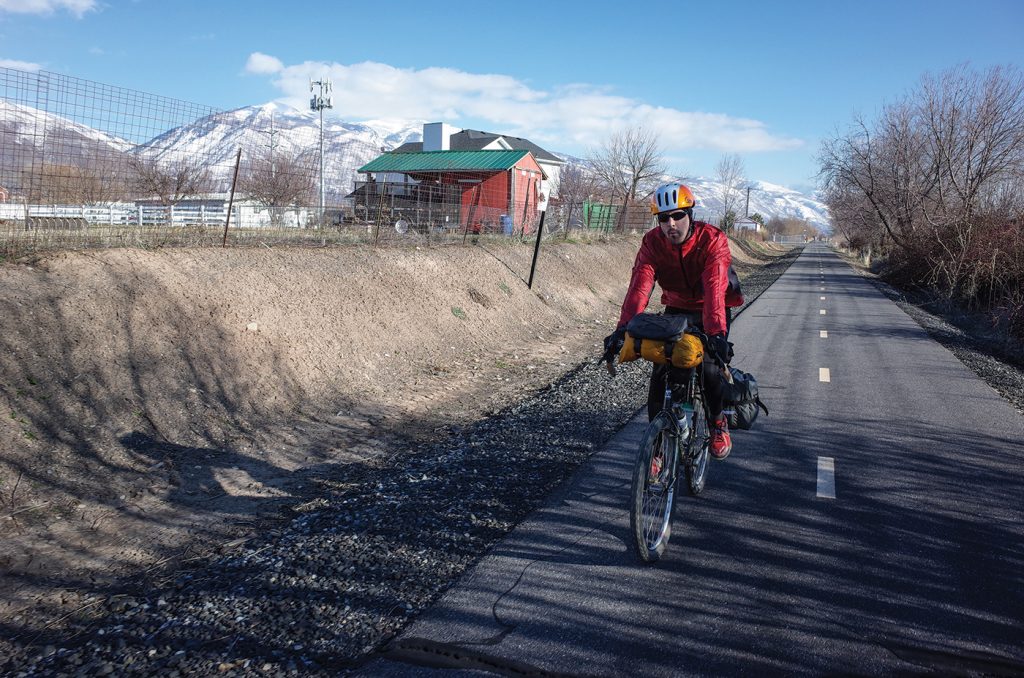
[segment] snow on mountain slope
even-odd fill
[[[318,157],[320,138],[320,115],[311,111],[301,111],[275,102],[213,114],[188,125],[170,130],[138,148],[136,153],[161,161],[183,158],[201,158],[215,180],[223,186],[229,182],[237,151],[240,147],[245,157],[254,157],[272,152],[292,156]],[[383,149],[392,149],[403,143],[421,139],[422,122],[381,121],[358,123],[341,122],[324,118],[324,169],[326,190],[329,200],[343,196],[352,190],[357,168],[378,156]]]
[[[24,178],[21,174],[25,167],[38,167],[42,164],[77,166],[100,160],[106,162],[131,148],[132,143],[90,127],[53,114],[6,100],[0,98],[0,186],[17,187]]]
[[[803,219],[826,231],[831,231],[829,211],[826,206],[812,196],[781,186],[762,181],[750,181],[749,208],[747,208],[747,190],[742,189],[735,194],[731,208],[739,216],[756,213],[768,218],[774,217]],[[697,213],[703,217],[715,222],[719,221],[724,211],[725,186],[713,180],[700,177],[683,179],[693,191],[698,200]]]

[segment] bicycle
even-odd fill
[[[679,466],[683,467],[689,494],[699,496],[705,488],[709,461],[711,421],[704,390],[702,365],[691,368],[668,367],[663,408],[648,425],[640,444],[633,471],[630,498],[630,522],[634,549],[641,560],[650,563],[658,561],[665,553],[671,534],[671,522],[676,499],[676,488]],[[684,331],[699,338],[705,350],[720,367],[723,363],[711,347],[705,334],[692,326]],[[603,357],[613,374],[612,356]]]

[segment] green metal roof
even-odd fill
[[[477,150],[475,151],[434,151],[410,153],[386,153],[358,169],[359,173],[372,172],[462,171],[483,171],[506,170],[512,167],[530,151],[523,150]]]

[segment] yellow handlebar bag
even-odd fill
[[[679,341],[677,341],[672,352],[672,364],[677,367],[688,368],[692,368],[698,366],[703,361],[704,355],[704,349],[703,344],[699,338],[691,334],[684,334]]]
[[[659,365],[671,362],[673,366],[683,368],[694,368],[702,362],[704,354],[703,344],[698,337],[685,333],[685,321],[677,317],[644,313],[637,316],[627,327],[624,343],[619,355],[619,361],[623,363],[642,358]]]

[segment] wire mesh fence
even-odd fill
[[[539,181],[516,168],[483,172],[439,172],[414,176],[358,175],[355,170],[381,153],[381,146],[353,140],[345,124],[318,125],[316,116],[271,104],[229,111],[44,71],[28,72],[0,67],[0,253],[9,257],[48,249],[132,246],[142,247],[273,244],[324,245],[339,243],[458,243],[480,238],[532,238],[540,225]],[[561,204],[555,199],[549,203],[544,230],[547,238],[646,229],[653,225],[646,207],[593,203]],[[320,133],[324,135],[324,195],[320,196]]]

